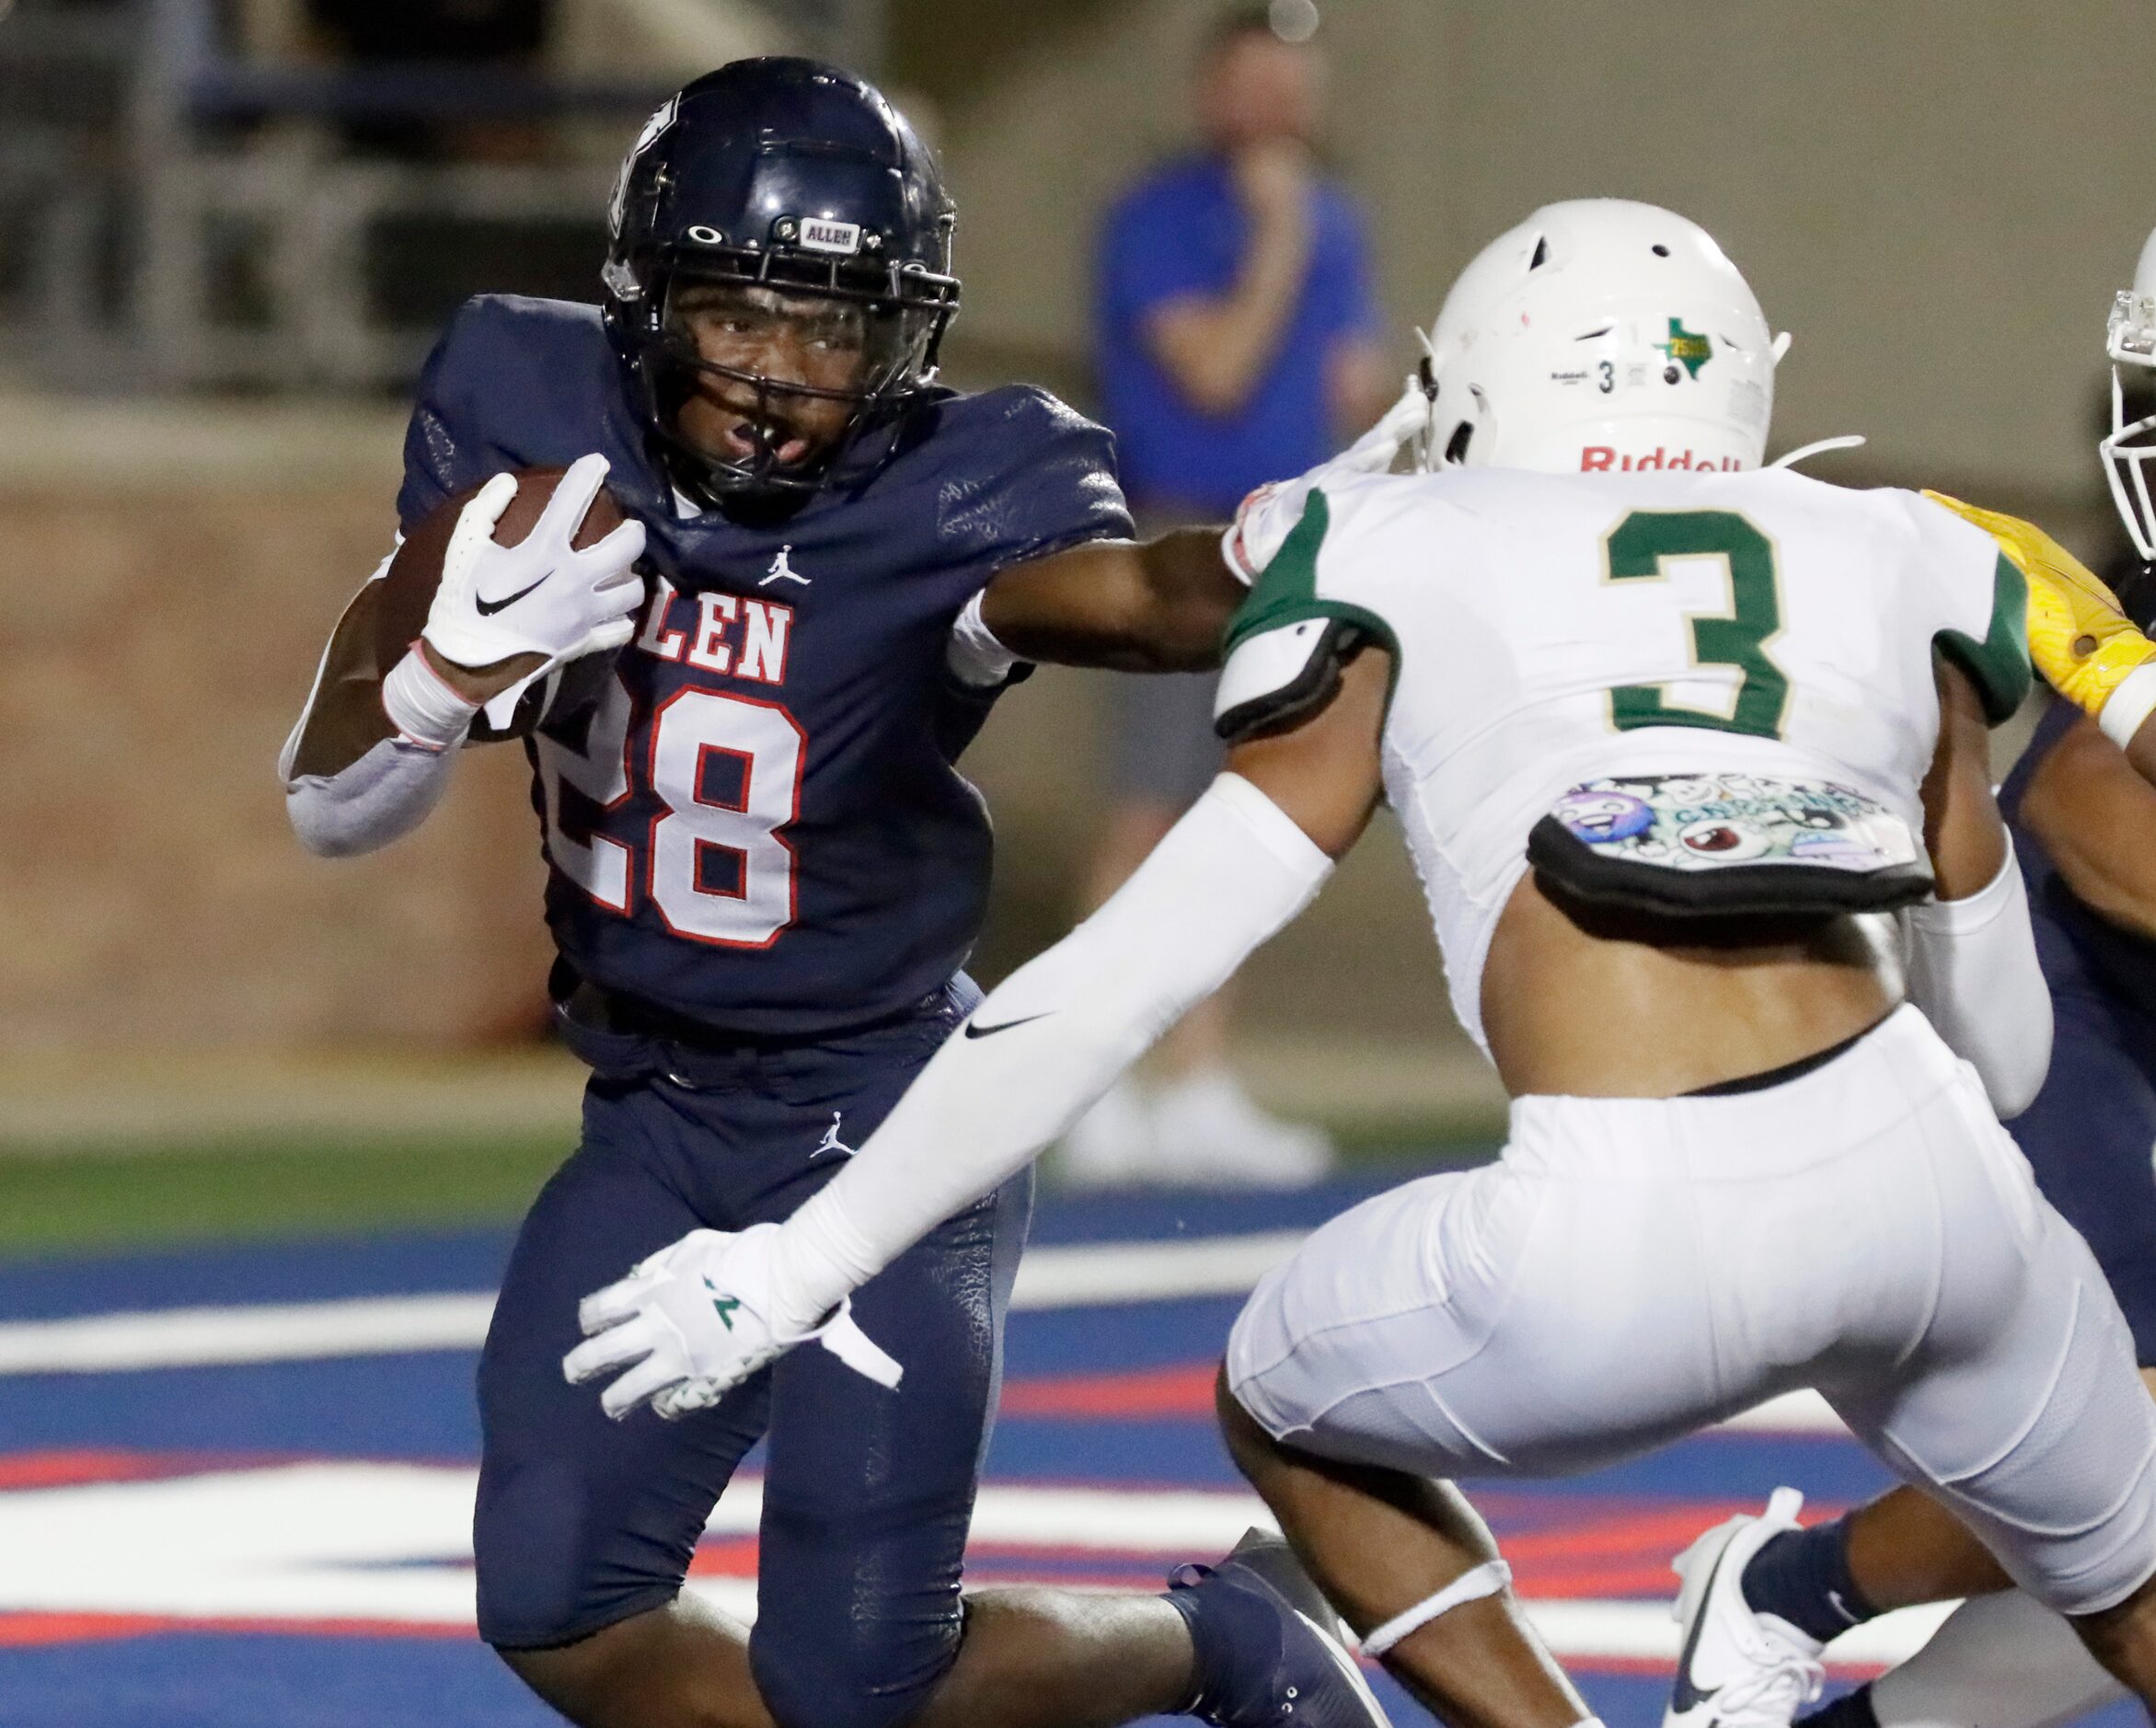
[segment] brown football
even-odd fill
[[[441,578],[448,545],[462,510],[480,488],[475,486],[449,498],[432,510],[406,536],[378,589],[375,623],[376,666],[385,674],[403,657],[423,628]],[[492,538],[502,546],[517,546],[532,531],[567,469],[548,467],[517,470],[517,490],[495,526]],[[578,549],[591,546],[627,520],[625,514],[609,491],[602,485],[572,540]],[[475,743],[526,734],[536,727],[548,704],[536,687],[520,701],[515,716],[505,729],[492,728],[482,715],[470,734]],[[561,687],[595,688],[580,662],[578,678],[559,680]]]

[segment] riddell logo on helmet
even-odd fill
[[[1649,455],[1635,457],[1630,454],[1621,455],[1611,446],[1589,445],[1582,449],[1580,472],[1609,471],[1684,470],[1739,471],[1743,464],[1735,457],[1714,458],[1699,455],[1688,449],[1671,453],[1659,445]]]

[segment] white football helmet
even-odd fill
[[[1656,206],[1616,199],[1585,199],[1547,205],[1486,248],[1458,277],[1425,341],[1424,384],[1432,404],[1422,467],[1506,466],[1556,472],[1756,468],[1762,459],[1771,409],[1774,369],[1789,340],[1772,337],[1751,289],[1711,237],[1692,222]]]
[[[2112,432],[2100,442],[2099,449],[2116,508],[2142,559],[2156,560],[2156,505],[2152,505],[2147,468],[2156,453],[2156,414],[2126,423],[2123,366],[2156,371],[2156,233],[2151,234],[2141,250],[2130,289],[2116,294],[2108,322],[2107,351],[2112,363]]]

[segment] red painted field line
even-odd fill
[[[999,1407],[1002,1415],[1134,1420],[1212,1416],[1216,1365],[1208,1362],[1112,1373],[1033,1377],[1007,1383]]]
[[[155,1635],[172,1632],[471,1640],[478,1636],[473,1626],[396,1620],[346,1619],[294,1620],[241,1617],[182,1617],[97,1613],[0,1613],[0,1646],[25,1646]]]

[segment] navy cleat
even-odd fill
[[[1168,1600],[1187,1619],[1196,1655],[1199,1694],[1185,1712],[1221,1728],[1251,1728],[1285,1723],[1293,1728],[1389,1728],[1389,1722],[1345,1646],[1341,1621],[1286,1544],[1277,1535],[1253,1527],[1218,1566],[1184,1565],[1171,1574]]]

